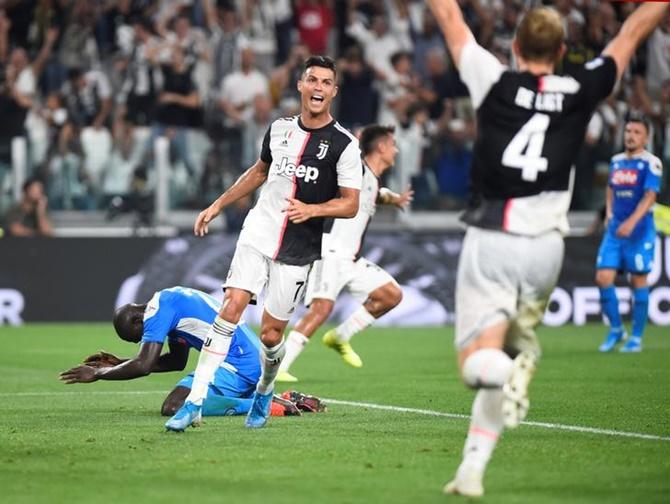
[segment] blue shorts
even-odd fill
[[[209,385],[208,396],[212,394],[229,397],[240,398],[248,398],[252,396],[257,384],[248,380],[234,372],[224,367],[220,367],[215,374],[214,381]],[[192,388],[194,373],[191,373],[177,383],[177,387],[181,387]]]
[[[606,232],[601,243],[598,253],[596,265],[596,269],[607,269],[622,270],[627,273],[638,274],[648,274],[651,270],[653,265],[655,244],[655,234],[646,234],[638,238],[619,238],[608,232]]]

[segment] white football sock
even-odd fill
[[[201,405],[207,394],[209,384],[212,382],[215,373],[227,355],[236,325],[217,316],[214,321],[207,334],[205,342],[201,350],[197,366],[195,371],[191,390],[186,400]]]
[[[274,381],[279,369],[282,360],[285,354],[286,350],[283,336],[280,343],[272,347],[268,347],[263,344],[261,345],[263,354],[261,357],[262,372],[256,389],[260,394],[265,395],[272,391],[274,388]]]
[[[291,366],[304,349],[307,344],[310,340],[300,332],[292,330],[287,337],[285,345],[286,350],[285,355],[280,365],[279,370],[281,372],[288,372]]]
[[[464,381],[468,386],[476,388],[501,388],[510,376],[513,366],[513,361],[506,353],[499,349],[493,348],[482,348],[469,355],[463,364],[462,370],[462,374]]]
[[[357,333],[362,331],[372,324],[375,320],[375,317],[366,310],[364,306],[360,306],[357,310],[350,315],[345,321],[335,328],[335,334],[337,339],[341,342],[347,342]]]
[[[483,472],[490,459],[500,434],[503,430],[503,421],[502,408],[503,392],[499,389],[480,389],[477,393],[473,405],[470,427],[464,448],[464,456],[461,468],[471,468]]]

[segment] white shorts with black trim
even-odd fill
[[[229,287],[245,290],[252,294],[252,300],[256,299],[265,286],[266,290],[264,309],[273,317],[280,320],[289,320],[304,296],[307,279],[311,265],[299,266],[289,265],[275,261],[248,245],[238,243],[232,260],[226,281],[223,286],[224,290]]]
[[[390,282],[397,285],[395,279],[383,269],[365,258],[361,258],[356,261],[335,257],[326,257],[315,262],[309,276],[307,290],[305,296],[305,303],[308,307],[314,299],[325,299],[334,301],[345,287],[355,299],[361,302],[365,301],[370,293],[376,289]]]

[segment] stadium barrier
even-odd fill
[[[221,290],[235,246],[236,236],[217,234],[203,239],[190,236],[170,238],[68,238],[2,239],[0,245],[0,324],[18,325],[24,322],[67,321],[109,321],[115,306],[130,302],[146,302],[156,290],[176,285],[190,286],[221,296]],[[462,243],[462,233],[420,233],[407,231],[396,233],[370,233],[362,254],[390,272],[403,287],[404,299],[398,307],[380,320],[379,324],[414,326],[451,324],[454,320],[454,290],[457,265]],[[599,294],[593,283],[594,263],[600,239],[593,237],[575,237],[566,239],[566,255],[563,270],[545,317],[545,324],[556,326],[572,323],[579,325],[600,319]],[[670,325],[670,238],[658,237],[654,267],[651,273],[650,321],[658,325]],[[336,305],[332,319],[340,320],[354,309],[355,302],[345,294]],[[630,312],[630,291],[620,277],[619,299],[622,314]],[[261,309],[251,306],[245,315],[247,321],[258,324]]]

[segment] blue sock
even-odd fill
[[[611,330],[617,332],[622,330],[621,316],[620,316],[618,299],[616,293],[615,287],[611,284],[609,287],[599,287],[603,315],[606,315],[610,323]]]
[[[633,295],[634,301],[633,306],[632,329],[632,336],[634,337],[641,338],[643,334],[647,321],[648,316],[649,294],[649,287],[641,287],[633,290]]]
[[[247,413],[251,407],[252,399],[250,398],[245,399],[213,395],[209,394],[205,399],[203,403],[202,416],[244,415]]]

